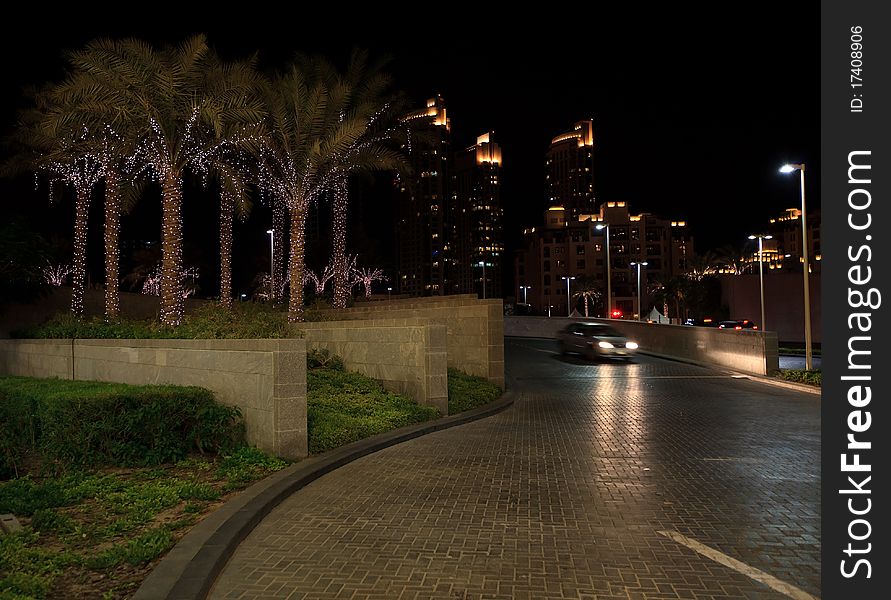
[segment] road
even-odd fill
[[[403,443],[355,461],[315,481],[277,507],[241,545],[216,584],[211,598],[517,599],[521,598],[658,599],[807,599],[820,596],[820,444],[819,397],[732,376],[724,372],[643,356],[632,363],[593,363],[558,355],[552,342],[508,338],[505,349],[508,375],[518,396],[514,406],[496,416]]]

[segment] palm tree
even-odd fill
[[[305,224],[309,205],[331,191],[352,172],[377,169],[392,169],[403,166],[404,160],[400,154],[387,146],[385,135],[368,135],[376,116],[367,114],[366,109],[352,106],[351,98],[354,91],[344,79],[330,77],[330,67],[323,59],[300,57],[290,69],[270,83],[266,91],[267,108],[269,115],[268,134],[263,144],[259,146],[260,184],[273,198],[287,206],[290,220],[290,241],[289,274],[290,280],[289,321],[303,321],[303,290],[305,263]]]
[[[32,94],[33,106],[21,113],[17,130],[13,140],[19,151],[14,162],[7,166],[7,170],[20,170],[26,165],[46,175],[50,181],[50,197],[54,197],[57,184],[71,185],[75,191],[74,254],[72,264],[72,284],[71,311],[76,315],[82,315],[86,275],[87,237],[90,202],[93,190],[104,174],[104,161],[98,153],[95,136],[88,128],[81,126],[57,127],[54,117],[59,111],[59,107],[52,96],[50,88]]]
[[[588,276],[577,278],[576,285],[576,291],[573,295],[574,298],[582,298],[584,301],[584,314],[586,318],[589,316],[589,301],[596,306],[599,303],[603,296],[600,284],[595,278]]]
[[[121,119],[134,125],[134,137],[139,142],[132,162],[136,168],[147,171],[162,185],[162,236],[161,323],[172,326],[178,325],[183,315],[182,188],[183,176],[188,169],[203,175],[209,173],[225,148],[247,141],[258,134],[264,112],[254,93],[255,73],[250,63],[222,64],[208,47],[204,36],[197,35],[176,46],[158,50],[137,39],[116,40],[102,39],[90,43],[85,49],[71,54],[71,61],[75,68],[94,78],[101,114],[118,114]]]

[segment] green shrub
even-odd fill
[[[359,374],[329,369],[318,368],[307,371],[309,452],[314,453],[323,452],[385,431],[435,418],[440,414],[435,408],[418,405],[410,399],[384,390],[379,382]]]
[[[286,467],[289,461],[268,455],[253,447],[244,446],[224,458],[216,472],[216,477],[228,480],[228,488],[233,489],[244,485]]]
[[[22,338],[85,339],[244,339],[302,337],[302,333],[287,321],[287,313],[262,304],[252,303],[236,303],[230,311],[215,303],[207,303],[193,310],[185,316],[181,325],[174,328],[164,326],[155,320],[118,319],[107,323],[102,317],[83,318],[67,313],[58,314],[43,324],[15,331],[12,336]]]
[[[212,392],[202,388],[169,386],[136,386],[95,382],[6,377],[0,379],[0,405],[11,417],[0,422],[0,440],[12,440],[15,446],[1,457],[5,472],[17,470],[23,453],[34,452],[46,462],[63,469],[92,467],[100,465],[143,466],[178,460],[194,449],[219,453],[232,451],[243,442],[244,426],[238,408],[216,404]],[[11,429],[30,421],[30,433],[23,435]]]
[[[502,393],[502,389],[484,378],[470,375],[456,369],[448,368],[448,398],[449,414],[455,414],[481,406],[497,399]]]
[[[820,387],[822,386],[822,370],[817,370],[789,369],[780,370],[779,376],[783,379],[794,382],[803,383]]]
[[[307,351],[307,365],[308,369],[317,369],[322,368],[337,371],[345,371],[342,359],[338,356],[329,352],[327,349],[311,349]]]

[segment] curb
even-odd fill
[[[772,377],[749,375],[747,375],[751,380],[779,387],[782,387],[819,396],[822,396],[822,388],[806,384],[791,382]]]
[[[364,439],[297,463],[254,484],[202,520],[180,540],[151,572],[133,596],[133,600],[196,600],[206,598],[217,578],[238,546],[271,510],[292,494],[323,475],[366,455],[424,435],[481,419],[501,412],[514,403],[514,393],[508,390],[497,400],[479,408],[428,422],[404,427]]]

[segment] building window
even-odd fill
[[[544,275],[543,280],[544,285],[547,286],[551,284],[551,277],[548,273],[548,275]]]
[[[577,269],[585,269],[585,261],[584,259],[581,259],[577,260]]]
[[[550,262],[549,260],[545,260],[543,263],[543,269],[545,272],[549,272],[551,270],[550,267]]]
[[[545,258],[549,258],[550,256],[550,248],[549,246],[545,246],[544,248],[543,246],[543,257]]]
[[[577,246],[576,247],[576,254],[581,256],[585,255],[585,246],[583,245],[579,245]]]

